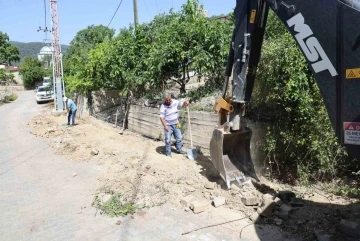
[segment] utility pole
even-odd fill
[[[55,112],[60,112],[64,111],[63,95],[64,97],[65,95],[63,73],[62,57],[59,33],[58,17],[57,0],[50,0],[51,21],[52,25],[51,31],[52,33],[52,42],[53,52],[52,56],[53,64],[53,80],[55,99],[54,97]]]
[[[134,19],[135,29],[138,24],[138,11],[137,4],[137,0],[133,0],[134,15]]]

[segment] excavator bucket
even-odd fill
[[[211,160],[214,166],[219,172],[221,177],[225,182],[228,188],[230,188],[231,182],[235,181],[240,184],[248,180],[248,177],[251,177],[257,180],[258,179],[255,173],[254,166],[251,159],[250,150],[250,143],[252,132],[250,128],[246,128],[243,130],[235,132],[228,132],[223,129],[225,128],[216,128],[213,132],[212,138],[210,142],[210,152]]]

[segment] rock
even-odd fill
[[[221,190],[215,190],[212,192],[213,196],[215,196],[216,197],[221,195]]]
[[[225,197],[216,197],[215,199],[214,197],[213,204],[215,208],[216,206],[216,208],[220,206],[225,205],[226,201]]]
[[[233,183],[231,186],[231,190],[237,192],[241,191],[240,190],[240,189],[237,185]]]
[[[202,200],[200,201],[194,201],[190,204],[190,208],[192,209],[195,214],[197,214],[206,210],[211,205],[211,201],[207,200]]]
[[[121,223],[121,221],[119,219],[116,223],[116,225],[120,225]]]
[[[294,192],[290,191],[280,191],[278,195],[279,198],[283,201],[287,201],[287,202],[291,201],[292,198],[296,198],[296,194]]]
[[[102,204],[104,205],[108,204],[111,200],[112,196],[111,194],[106,194],[102,196],[101,201],[102,199]]]
[[[263,200],[267,199],[272,200],[276,199],[274,198],[276,197],[271,194],[264,194],[262,197]]]
[[[258,198],[256,196],[252,196],[250,197],[242,197],[241,200],[244,205],[249,206],[256,206],[258,203]]]
[[[207,189],[215,189],[217,187],[217,183],[213,182],[209,182],[205,183],[204,187]]]
[[[318,230],[314,232],[314,233],[316,237],[317,241],[331,241],[333,240],[333,236],[326,233],[326,232],[322,230]]]
[[[342,219],[340,222],[340,230],[345,234],[348,236],[353,237],[360,237],[360,225],[356,223],[348,221],[349,220]]]
[[[210,195],[211,197],[210,193],[206,192],[205,192],[203,196],[207,199],[211,200],[210,199]]]
[[[283,220],[288,220],[289,218],[289,214],[292,209],[291,206],[289,206],[284,204],[280,206],[277,216]]]
[[[280,206],[279,211],[281,211],[290,212],[292,209],[292,207],[288,205],[284,204]]]
[[[285,211],[278,211],[280,212],[276,215],[283,220],[288,220],[289,218],[289,212]]]
[[[276,206],[276,203],[274,201],[270,200],[265,200],[265,202],[264,202],[262,207],[257,210],[260,215],[266,217],[270,217],[272,214]]]
[[[50,133],[54,133],[55,131],[55,129],[53,128],[48,128],[47,132]]]
[[[277,197],[274,199],[275,203],[277,203],[279,205],[281,203],[281,199]]]
[[[189,207],[185,207],[184,210],[185,212],[189,212],[190,210],[190,208]]]
[[[190,195],[189,196],[183,197],[180,201],[181,204],[186,207],[190,207],[191,202],[193,202],[196,198],[194,196]]]
[[[248,218],[254,223],[258,223],[261,219],[260,215],[256,212],[255,212]]]
[[[75,173],[73,173],[73,177],[77,176],[77,174]]]
[[[290,205],[293,207],[303,207],[304,205],[301,199],[297,198],[292,198],[290,202]]]
[[[278,218],[275,218],[274,220],[277,225],[281,225],[283,222],[284,221]]]
[[[98,155],[99,153],[100,152],[96,149],[92,149],[91,151],[91,155]]]

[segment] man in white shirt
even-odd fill
[[[164,93],[163,97],[164,101],[160,108],[160,120],[164,128],[165,142],[166,155],[171,157],[171,138],[173,134],[176,141],[176,149],[179,154],[187,154],[182,149],[182,135],[180,129],[179,130],[178,109],[180,107],[185,107],[189,105],[189,101],[179,101],[172,99],[170,93]]]

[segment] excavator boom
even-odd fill
[[[360,26],[360,0],[238,0],[234,12],[236,21],[230,48],[225,76],[223,95],[218,98],[216,109],[219,113],[219,121],[218,126],[214,131],[210,146],[211,160],[229,186],[231,181],[239,181],[244,178],[244,174],[256,178],[250,154],[250,148],[251,130],[244,125],[243,121],[246,114],[247,105],[250,101],[260,57],[262,44],[269,10],[273,10],[297,42],[314,75],[325,105],[333,128],[340,142],[344,144],[350,155],[360,160]],[[230,75],[233,74],[231,97],[225,101],[228,83]]]

